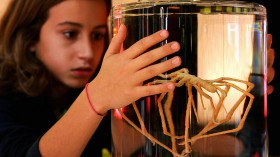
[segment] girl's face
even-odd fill
[[[47,20],[43,25],[41,29],[39,41],[30,49],[35,49],[37,57],[41,60],[46,67],[54,76],[54,77],[65,85],[72,88],[79,88],[85,85],[96,70],[103,56],[105,34],[107,30],[107,16],[106,9],[107,11],[105,0],[66,0],[49,9],[49,16]]]

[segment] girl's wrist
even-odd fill
[[[90,106],[93,112],[100,116],[104,117],[107,113],[109,111],[104,112],[106,113],[100,112],[95,108],[96,103],[95,105],[91,100],[88,87],[89,85],[89,83],[87,83],[84,90],[85,90],[86,95],[88,103]]]

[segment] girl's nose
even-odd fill
[[[78,55],[79,58],[88,60],[94,57],[94,47],[92,41],[89,39],[84,39],[86,40],[82,40],[79,45],[80,46],[79,50],[80,48]]]

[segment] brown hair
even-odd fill
[[[12,0],[6,9],[6,11],[1,19],[0,26],[0,95],[12,95],[22,93],[31,96],[36,96],[43,92],[50,83],[51,76],[47,70],[36,57],[34,53],[30,53],[30,46],[39,40],[39,34],[42,26],[48,18],[48,13],[50,8],[65,0]],[[108,15],[111,7],[111,0],[106,0]],[[108,39],[106,39],[107,44],[108,46]]]

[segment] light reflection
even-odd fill
[[[229,77],[248,81],[252,69],[253,43],[253,31],[252,27],[254,22],[254,15],[225,15],[219,14],[214,16],[212,15],[198,15],[198,41],[198,77],[204,79],[213,80],[222,77]],[[227,113],[233,106],[243,93],[237,90],[230,90],[224,102],[225,108],[220,110],[219,113],[218,120],[225,119]],[[213,111],[207,99],[203,98],[204,105],[206,109],[202,107],[202,104],[200,100],[197,101],[198,105],[198,115],[202,123],[206,123],[213,118]],[[244,107],[244,100],[235,112],[230,122],[235,123],[239,122],[243,113]],[[220,98],[216,93],[211,93],[204,91],[213,98],[214,104],[217,104]],[[247,88],[245,84],[235,83],[238,86],[245,90]]]

